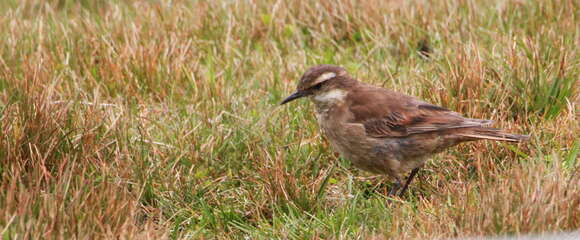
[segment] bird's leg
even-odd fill
[[[403,195],[407,189],[409,185],[412,181],[418,172],[420,168],[419,167],[414,169],[413,169],[410,174],[405,183],[405,184],[399,194],[399,196],[403,196]]]
[[[399,178],[396,178],[394,183],[393,184],[392,188],[389,190],[388,195],[390,197],[391,197],[395,196],[397,192],[401,187],[401,182]]]

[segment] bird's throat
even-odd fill
[[[340,89],[335,89],[320,93],[313,96],[312,99],[315,105],[318,121],[328,121],[334,118],[339,118],[343,115],[341,109],[344,110],[345,99],[347,95],[347,91]]]
[[[332,105],[343,102],[347,94],[348,93],[344,90],[340,89],[333,89],[328,91],[319,93],[313,96],[313,101],[317,104]]]

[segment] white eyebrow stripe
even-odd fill
[[[330,79],[335,77],[336,75],[336,73],[332,72],[327,72],[322,74],[317,78],[315,79],[312,85],[315,85],[322,82]]]

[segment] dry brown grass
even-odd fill
[[[0,3],[0,123],[0,232],[3,238],[116,238],[132,239],[187,238],[338,238],[441,238],[463,236],[516,234],[574,230],[580,228],[580,193],[577,156],[579,141],[577,81],[580,77],[578,2],[570,0],[546,1],[334,1],[70,1],[7,0]],[[408,197],[387,205],[383,178],[370,178],[333,153],[318,132],[308,105],[280,108],[277,102],[292,90],[298,77],[306,67],[318,63],[341,64],[360,79],[411,94],[471,116],[497,120],[497,126],[533,136],[528,144],[512,145],[484,142],[463,145],[442,154],[429,163]],[[417,53],[419,46],[427,44],[432,51],[428,60]]]

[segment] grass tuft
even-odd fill
[[[540,1],[382,1],[378,0],[290,1],[76,1],[0,0],[0,107],[0,236],[7,239],[88,238],[162,239],[167,238],[336,239],[371,238],[422,239],[567,231],[580,229],[578,157],[578,80],[580,76],[578,2],[570,0]],[[434,157],[420,173],[407,198],[387,201],[385,180],[352,168],[347,160],[336,156],[319,132],[310,105],[302,101],[290,107],[279,107],[278,102],[294,90],[297,79],[308,66],[321,63],[340,64],[361,80],[420,97],[472,117],[496,120],[497,127],[532,135],[529,143],[512,145],[484,142],[465,144]]]

